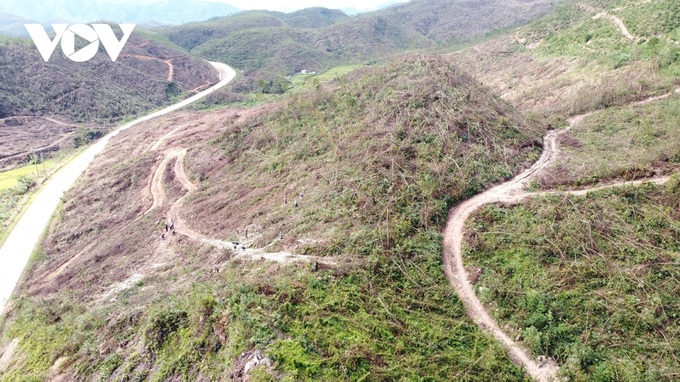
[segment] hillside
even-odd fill
[[[496,0],[472,1],[452,0],[413,0],[406,4],[352,17],[323,8],[311,8],[288,14],[273,12],[244,12],[225,18],[164,29],[162,33],[175,43],[203,57],[223,61],[245,71],[245,77],[234,86],[236,90],[244,92],[257,91],[257,80],[282,82],[286,76],[305,69],[321,72],[338,65],[359,64],[388,57],[409,50],[428,50],[484,35],[495,30],[526,22],[548,11],[553,3],[546,0],[533,0],[529,2],[511,2]]]
[[[491,29],[545,12],[544,1],[417,1],[354,18],[316,8],[300,13],[296,23],[280,12],[251,12],[162,30],[161,34],[194,53],[223,60],[247,70],[234,89],[246,92],[285,88],[285,73],[360,60],[374,62],[330,83],[314,82],[278,97],[258,95],[258,107],[186,110],[121,133],[68,194],[28,267],[17,293],[0,322],[0,380],[305,381],[389,380],[482,381],[585,381],[674,381],[678,379],[679,252],[680,160],[680,4],[674,0],[589,0],[556,2],[554,10],[534,21],[463,50],[443,55],[406,54],[389,59],[404,49],[449,49],[461,30],[478,37],[489,17]],[[2,121],[12,127],[16,118]]]
[[[492,206],[482,211],[470,224],[468,266],[484,270],[478,285],[479,294],[492,308],[498,319],[511,325],[514,335],[521,336],[536,354],[548,353],[563,365],[563,374],[571,381],[613,380],[624,381],[675,381],[680,367],[676,352],[680,345],[677,319],[680,314],[678,294],[678,237],[677,233],[678,179],[665,186],[646,185],[601,191],[584,197],[542,197],[516,207]]]
[[[500,347],[467,320],[463,309],[441,272],[441,231],[450,207],[498,181],[505,180],[537,158],[542,130],[448,62],[436,57],[408,57],[389,65],[356,72],[348,79],[275,104],[248,110],[226,109],[210,112],[183,112],[121,134],[87,172],[81,183],[64,197],[64,204],[3,323],[0,345],[7,357],[4,381],[19,375],[29,378],[191,380],[242,379],[246,361],[265,356],[262,365],[249,372],[263,380],[385,380],[426,376],[434,380],[526,380]],[[178,234],[160,238],[166,216],[172,215]],[[238,241],[248,248],[234,250],[227,240]]]
[[[524,112],[553,117],[556,125],[567,116],[605,107],[626,104],[633,100],[667,92],[672,89],[680,74],[680,18],[675,16],[680,13],[680,4],[673,0],[659,0],[654,2],[594,0],[560,4],[553,12],[538,20],[511,33],[453,54],[449,57],[470,72]]]
[[[521,110],[549,118],[553,127],[569,126],[549,133],[555,138],[553,153],[522,189],[509,195],[497,193],[477,204],[478,211],[461,208],[471,215],[462,234],[462,261],[475,294],[508,336],[530,348],[530,357],[547,354],[559,364],[561,377],[570,381],[676,381],[679,365],[675,350],[678,346],[677,313],[678,267],[676,222],[678,154],[680,139],[676,133],[679,105],[680,7],[676,1],[623,1],[585,1],[559,6],[555,12],[510,34],[448,56],[460,63]]]
[[[28,35],[23,24],[35,22],[26,18],[6,13],[0,12],[0,35],[15,36],[21,36]]]
[[[57,114],[67,116],[78,122],[89,121],[117,121],[124,117],[161,106],[183,91],[188,91],[215,80],[215,74],[208,64],[180,50],[156,41],[143,34],[134,33],[121,54],[119,60],[113,64],[106,54],[99,54],[86,63],[76,63],[69,60],[57,49],[48,63],[43,61],[31,40],[4,40],[0,46],[0,118],[16,115],[33,114]],[[172,76],[169,70],[170,66],[166,61],[172,62]]]
[[[43,62],[38,51],[30,40],[16,39],[0,39],[0,122],[1,134],[6,137],[0,144],[0,168],[5,166],[26,163],[29,154],[38,151],[47,154],[71,146],[77,134],[86,135],[88,130],[100,135],[107,125],[160,107],[217,81],[217,75],[209,64],[154,36],[143,32],[134,32],[115,64],[103,51],[86,63],[76,63],[68,60],[58,48],[48,63]],[[26,136],[31,131],[36,134]]]
[[[312,7],[289,13],[284,13],[278,16],[285,24],[293,28],[310,29],[320,28],[332,25],[348,17],[343,11],[317,7]]]
[[[399,24],[408,25],[439,44],[447,45],[476,37],[481,37],[492,31],[526,23],[535,19],[539,16],[548,13],[553,7],[556,1],[535,0],[513,1],[479,0],[470,1],[466,0],[412,0],[406,3],[394,6],[379,12],[380,15]]]

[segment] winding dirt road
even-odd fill
[[[204,243],[220,249],[233,250],[235,254],[234,259],[258,260],[262,259],[282,263],[306,262],[315,263],[324,263],[328,265],[336,264],[335,259],[311,256],[299,255],[283,251],[275,252],[268,252],[266,248],[252,248],[252,238],[248,240],[244,238],[238,243],[210,238],[192,229],[180,216],[179,210],[187,196],[198,188],[191,181],[185,171],[184,162],[188,149],[181,148],[169,148],[164,152],[165,156],[155,168],[149,185],[149,189],[153,200],[152,204],[142,216],[146,215],[163,206],[166,201],[166,194],[164,188],[164,174],[169,164],[174,160],[173,168],[175,177],[187,191],[183,196],[170,206],[167,215],[175,224],[176,232],[194,241]],[[148,151],[156,151],[183,127],[179,127],[164,135],[151,145]]]
[[[195,102],[228,84],[236,75],[235,71],[226,64],[210,62],[219,72],[219,82],[210,88],[167,108],[155,112],[119,127],[101,139],[63,167],[46,183],[44,187],[36,196],[33,201],[10,234],[0,250],[0,309],[4,309],[5,304],[11,295],[34,249],[40,241],[41,236],[54,212],[57,208],[63,195],[76,181],[98,154],[102,152],[110,140],[121,132],[138,124],[175,111]]]
[[[544,149],[542,155],[535,164],[512,179],[494,187],[460,204],[451,211],[444,232],[442,259],[446,276],[465,306],[468,316],[481,328],[491,334],[506,347],[510,358],[519,366],[523,367],[533,379],[543,382],[556,381],[559,367],[553,360],[542,357],[537,360],[532,359],[526,350],[508,336],[493,319],[475,294],[467,272],[464,267],[462,252],[465,222],[469,216],[487,204],[498,203],[514,204],[535,197],[553,195],[571,195],[582,196],[588,193],[612,187],[631,185],[639,185],[646,182],[663,184],[670,178],[664,177],[625,182],[620,182],[573,191],[553,191],[527,192],[525,187],[551,163],[559,157],[558,138],[568,132],[591,113],[572,117],[569,121],[568,127],[562,130],[549,132],[544,139]],[[655,97],[635,103],[642,104],[665,97]]]

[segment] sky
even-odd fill
[[[288,12],[300,9],[311,7],[320,6],[333,9],[340,9],[355,8],[361,10],[373,9],[383,4],[391,2],[390,0],[282,0],[211,0],[224,2],[244,10],[257,9],[263,9]],[[405,2],[408,0],[398,0],[395,2]]]

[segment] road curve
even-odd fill
[[[11,295],[34,249],[39,242],[42,234],[59,204],[63,195],[76,181],[98,154],[102,152],[110,140],[121,132],[138,124],[175,111],[193,103],[223,87],[233,80],[236,74],[232,68],[225,64],[214,62],[209,63],[219,71],[219,83],[197,94],[178,103],[135,120],[117,128],[72,160],[54,175],[49,180],[35,198],[10,234],[0,250],[0,314]]]

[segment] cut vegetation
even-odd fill
[[[257,348],[273,361],[274,369],[263,368],[259,372],[274,378],[313,380],[366,379],[379,380],[428,375],[435,379],[489,380],[522,380],[524,373],[510,362],[502,349],[465,318],[464,310],[440,271],[441,229],[450,206],[513,174],[536,159],[542,129],[443,60],[431,57],[415,57],[382,68],[364,69],[330,89],[325,86],[277,106],[250,111],[226,111],[169,117],[160,126],[186,126],[162,147],[188,146],[187,173],[199,187],[183,203],[181,214],[191,228],[210,237],[241,241],[248,226],[257,246],[338,259],[338,266],[252,264],[231,260],[231,252],[195,243],[177,235],[160,240],[163,208],[133,223],[152,203],[147,188],[156,155],[138,155],[166,132],[154,125],[124,134],[95,164],[82,184],[67,195],[63,211],[50,232],[20,295],[7,314],[3,329],[3,343],[18,337],[25,359],[17,359],[6,379],[19,372],[42,379],[54,374],[49,369],[58,358],[68,358],[57,374],[67,378],[226,379],[230,371],[224,369],[246,351]]]
[[[169,53],[184,50],[243,69],[232,89],[212,95],[202,106],[211,110],[186,110],[121,133],[67,195],[0,323],[0,380],[122,380],[381,381],[386,380],[551,381],[675,381],[680,375],[678,322],[680,202],[678,114],[680,65],[680,5],[674,0],[498,1],[414,0],[376,12],[352,17],[318,7],[288,14],[256,11],[160,30],[154,50],[142,41],[134,43],[125,65],[139,64],[137,77],[149,92],[112,103],[105,116],[93,116],[87,104],[70,117],[112,120],[204,87],[202,66]],[[10,110],[39,114],[13,98]],[[257,104],[250,108],[220,108],[223,103]],[[525,23],[545,13],[540,19],[504,33],[502,29]],[[446,56],[420,53],[446,49]]]
[[[535,354],[548,354],[563,365],[563,373],[569,380],[580,381],[676,381],[680,364],[676,354],[680,344],[677,321],[680,316],[678,257],[678,179],[674,178],[665,186],[651,185],[605,190],[582,197],[543,197],[515,207],[491,206],[479,213],[470,224],[471,230],[466,251],[468,266],[483,270],[476,287],[481,298],[490,306],[496,319],[510,324],[517,336],[526,342]]]

